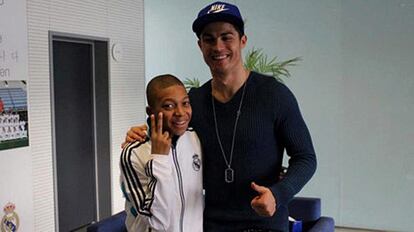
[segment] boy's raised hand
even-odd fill
[[[150,117],[151,121],[151,153],[154,154],[161,154],[168,155],[171,145],[171,139],[168,131],[163,132],[163,116],[162,112],[160,112],[157,117],[157,123],[155,123],[155,117],[153,113]]]

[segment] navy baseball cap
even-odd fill
[[[218,1],[208,5],[201,10],[192,25],[192,29],[196,34],[198,38],[202,31],[207,24],[220,21],[227,22],[233,24],[239,31],[244,36],[244,23],[238,7],[232,4]]]

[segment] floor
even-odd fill
[[[87,231],[86,228],[80,228],[80,229],[72,231],[70,232],[86,232]]]
[[[358,229],[344,228],[335,228],[335,232],[376,232],[378,231],[370,230],[362,230]],[[77,230],[76,232],[86,232],[86,229],[79,229],[81,230]],[[384,232],[386,231],[381,231]]]
[[[369,230],[358,229],[348,228],[342,228],[344,227],[338,228],[339,227],[335,228],[335,232],[385,232],[387,231],[383,231]]]

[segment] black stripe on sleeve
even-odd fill
[[[138,173],[134,169],[131,159],[133,149],[137,148],[143,144],[149,140],[147,140],[144,142],[135,142],[130,144],[124,148],[121,154],[121,170],[125,178],[126,186],[129,190],[131,194],[131,200],[137,210],[138,213],[148,216],[152,215],[149,210],[149,206],[146,198],[150,197],[151,199],[153,194],[150,196],[146,196],[144,188],[139,180]]]

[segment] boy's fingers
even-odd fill
[[[170,132],[166,131],[163,133],[164,137],[168,139],[169,137],[169,133]]]
[[[162,132],[163,124],[162,126],[163,120],[163,115],[161,111],[158,115],[157,126],[157,130],[159,131],[157,131],[161,136]]]
[[[166,140],[167,143],[170,147],[171,145],[171,138],[168,131],[164,132],[164,133]]]
[[[152,136],[156,135],[156,129],[155,118],[154,114],[152,114],[150,115],[151,125],[151,134]]]

